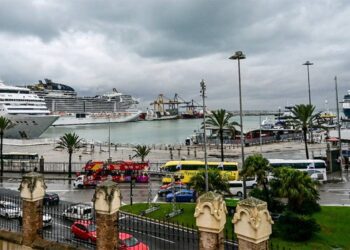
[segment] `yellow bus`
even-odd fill
[[[201,170],[205,170],[205,162],[196,160],[185,160],[183,161],[170,161],[161,167],[161,171],[167,172],[174,175],[175,180],[181,180],[181,182],[186,183],[190,182],[191,177],[198,173]],[[229,181],[234,180],[238,180],[239,175],[238,166],[238,162],[208,162],[208,169],[217,169],[221,171],[222,175],[224,175]],[[167,184],[172,182],[172,175],[165,175],[162,179],[163,184]]]

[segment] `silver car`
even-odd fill
[[[21,210],[15,203],[7,201],[0,201],[0,215],[5,217],[6,218],[10,219],[11,218],[18,218],[20,214]]]

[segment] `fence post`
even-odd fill
[[[44,159],[42,155],[41,158],[39,160],[39,169],[40,173],[44,173]]]
[[[102,183],[96,187],[95,193],[93,198],[94,206],[96,212],[97,240],[96,244],[97,250],[114,249],[118,249],[118,213],[121,203],[121,194],[117,184],[113,181],[107,180]]]
[[[238,240],[239,250],[268,250],[269,248],[268,240],[272,232],[272,224],[274,223],[267,209],[267,203],[252,197],[246,199],[239,202],[236,208],[236,213],[235,213],[232,221],[234,224],[235,232],[237,235]]]
[[[31,246],[34,241],[37,237],[42,237],[41,234],[43,222],[43,212],[42,214],[43,206],[43,198],[45,194],[46,185],[42,174],[34,172],[31,172],[23,175],[21,183],[19,189],[22,200],[22,223],[23,245]]]
[[[196,219],[196,224],[199,230],[199,250],[224,250],[224,231],[223,231],[226,221],[226,217],[227,211],[225,202],[220,194],[212,192],[208,192],[198,197],[194,216]]]

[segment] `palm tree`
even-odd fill
[[[134,154],[133,158],[138,157],[140,157],[142,162],[144,162],[145,157],[150,153],[151,149],[151,148],[145,145],[138,145],[134,147],[133,152],[135,152],[135,156]]]
[[[0,149],[1,167],[1,174],[0,172],[1,181],[2,183],[3,171],[4,166],[3,161],[3,138],[5,130],[11,127],[12,123],[8,118],[1,116],[0,117]]]
[[[300,128],[302,129],[305,146],[306,158],[309,159],[309,155],[307,141],[307,133],[309,128],[312,128],[313,121],[316,118],[317,114],[313,114],[315,110],[315,106],[308,104],[307,105],[303,104],[299,104],[294,106],[291,111],[292,111],[293,117],[292,122],[295,127],[296,128]]]
[[[274,193],[279,197],[288,199],[288,208],[292,211],[297,213],[302,210],[303,203],[308,201],[315,202],[319,199],[319,194],[317,188],[317,182],[312,180],[305,171],[300,171],[288,168],[283,168],[275,170],[274,174],[274,178],[270,181],[270,185]]]
[[[221,175],[219,170],[214,169],[210,169],[208,172],[208,181],[209,185],[208,190],[224,194],[229,192],[228,180],[225,176]],[[188,186],[194,189],[198,194],[198,196],[203,193],[205,192],[206,188],[205,175],[205,171],[200,171],[190,179]]]
[[[81,147],[81,140],[77,134],[73,133],[65,133],[64,136],[60,137],[60,141],[58,142],[58,146],[55,148],[66,149],[69,155],[68,172],[69,183],[71,183],[72,169],[72,156],[73,152]]]
[[[244,165],[240,173],[244,178],[249,177],[256,176],[258,185],[263,186],[263,188],[266,200],[267,203],[270,204],[269,200],[268,179],[268,172],[270,171],[269,162],[269,161],[260,154],[255,154],[246,158]]]
[[[226,110],[222,109],[219,110],[215,111],[212,112],[212,115],[208,116],[205,122],[207,126],[212,127],[219,130],[218,131],[219,137],[221,145],[221,161],[224,161],[224,157],[223,140],[224,140],[223,135],[224,129],[231,129],[234,125],[240,125],[236,122],[229,121],[234,116],[230,113],[226,112]]]

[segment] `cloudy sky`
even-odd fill
[[[289,105],[308,102],[307,71],[303,64],[307,59],[315,64],[310,67],[312,102],[320,109],[325,109],[325,99],[332,110],[335,106],[334,76],[337,75],[340,100],[349,88],[350,75],[350,4],[348,0],[298,0],[224,1],[204,0],[126,0],[122,1],[64,0],[0,0],[0,79],[6,83],[21,85],[36,82],[40,79],[49,78],[56,82],[65,83],[75,88],[80,95],[96,95],[115,88],[124,93],[131,94],[142,101],[144,107],[160,93],[172,98],[176,92],[186,100],[194,99],[200,101],[200,82],[203,78],[207,85],[208,106],[212,109],[221,108],[239,110],[237,62],[227,59],[237,50],[243,51],[247,58],[241,62],[243,109],[255,110],[262,109],[276,109]]]

